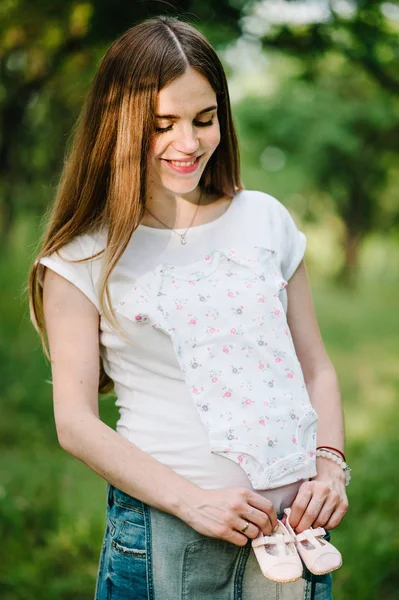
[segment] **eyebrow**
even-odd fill
[[[213,110],[217,109],[217,105],[213,105],[202,110],[195,115],[198,116],[204,114]],[[178,119],[179,117],[175,115],[167,114],[169,115],[156,115],[154,116],[158,119]]]

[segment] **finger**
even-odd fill
[[[253,523],[247,520],[243,519],[239,519],[237,523],[237,528],[236,526],[237,531],[238,531],[250,539],[254,539],[258,536],[259,532],[259,527],[258,527]]]
[[[318,496],[319,497],[312,497],[305,511],[296,528],[296,532],[300,533],[313,525],[318,517],[323,506],[326,500],[326,496],[322,497]]]
[[[346,514],[348,510],[348,502],[346,498],[342,500],[338,506],[332,514],[330,518],[324,526],[328,530],[336,528],[340,523]]]
[[[295,530],[303,516],[310,501],[312,496],[312,490],[309,484],[302,484],[298,491],[297,495],[294,501],[291,506],[291,510],[289,520],[291,525]]]
[[[312,526],[315,528],[318,527],[325,527],[326,523],[328,522],[340,503],[340,497],[337,491],[332,490],[328,497],[326,498],[325,502],[320,511]]]
[[[328,522],[336,509],[336,504],[326,503],[321,507],[319,514],[311,526],[315,528],[318,527],[325,527],[327,522]]]
[[[252,523],[265,535],[270,535],[274,528],[274,526],[268,514],[264,512],[253,507],[248,506],[248,510],[242,513],[242,518]]]
[[[266,498],[255,492],[250,492],[247,500],[247,504],[251,507],[257,509],[262,513],[268,516],[272,530],[277,524],[277,515],[275,510],[271,501]],[[255,522],[258,524],[258,518]],[[251,515],[250,521],[253,520]]]
[[[224,540],[234,544],[238,546],[245,546],[248,542],[248,537],[244,534],[235,530],[236,529],[231,529],[230,531],[222,536],[217,536]]]

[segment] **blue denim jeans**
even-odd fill
[[[296,582],[281,584],[270,581],[263,576],[249,542],[245,547],[239,547],[224,541],[204,536],[195,531],[178,518],[153,508],[133,498],[108,483],[106,524],[99,564],[95,596],[95,600],[331,600],[331,574],[320,576],[312,575],[305,567],[302,578]]]

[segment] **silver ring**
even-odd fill
[[[250,523],[247,521],[245,525],[241,530],[242,533],[245,533],[249,527]]]

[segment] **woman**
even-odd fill
[[[343,457],[344,431],[338,379],[320,338],[303,260],[305,239],[284,207],[268,194],[243,190],[240,180],[238,153],[225,76],[220,61],[206,39],[189,24],[161,16],[132,27],[111,45],[97,72],[80,119],[42,247],[30,275],[31,316],[43,340],[46,331],[51,355],[56,428],[61,447],[87,464],[108,482],[107,521],[97,580],[96,598],[177,600],[287,598],[330,598],[331,575],[312,576],[306,568],[288,584],[289,575],[265,579],[250,545],[255,540],[269,563],[282,555],[273,533],[284,510],[290,507],[291,536],[285,553],[296,555],[295,536],[311,527],[336,528],[347,510]],[[98,382],[101,393],[114,387],[120,414],[116,432],[98,420]],[[317,417],[317,446],[327,448],[323,456],[315,457]]]

